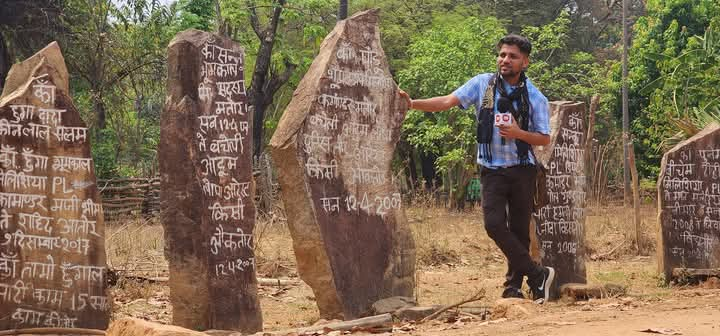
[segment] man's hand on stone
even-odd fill
[[[500,130],[500,135],[505,138],[510,139],[516,139],[520,137],[521,137],[523,132],[518,125],[514,117],[512,119],[512,124],[508,125],[501,125],[499,126]]]
[[[408,104],[408,108],[411,109],[412,107],[412,100],[408,93],[401,89],[398,89],[399,92],[398,92],[401,97],[406,100]]]

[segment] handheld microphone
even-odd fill
[[[512,124],[512,114],[510,113],[514,108],[511,100],[505,97],[500,97],[497,101],[498,114],[495,115],[495,126],[508,125]],[[501,142],[504,146],[505,142],[505,137],[501,138]]]
[[[508,98],[504,97],[500,97],[497,101],[497,106],[499,114],[500,113],[505,113],[510,112],[513,108],[512,102]]]

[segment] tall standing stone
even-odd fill
[[[321,46],[321,50],[295,92],[292,100],[282,117],[270,144],[274,160],[279,170],[279,180],[292,236],[300,277],[313,288],[321,316],[353,318],[366,313],[376,300],[393,296],[412,296],[414,287],[415,248],[402,207],[400,194],[394,184],[391,163],[404,115],[408,107],[406,101],[399,96],[397,87],[390,74],[388,63],[380,43],[377,10],[369,10],[340,21]]]
[[[87,129],[69,95],[67,70],[58,43],[52,43],[27,60],[12,67],[0,101],[0,329],[51,327],[105,329],[108,324],[111,305],[106,292],[104,234],[105,230]]]
[[[535,151],[547,169],[547,194],[549,203],[532,216],[536,234],[531,238],[536,239],[534,253],[540,260],[543,265],[555,267],[557,275],[551,295],[555,298],[559,296],[559,286],[568,283],[586,283],[585,252],[584,236],[586,189],[586,178],[584,174],[584,147],[586,134],[585,119],[585,103],[567,102],[550,102],[551,120],[551,143]]]
[[[248,109],[244,80],[244,49],[227,38],[196,30],[180,32],[171,42],[168,49],[168,69],[167,98],[161,121],[160,165],[161,179],[161,216],[166,238],[166,254],[170,268],[171,301],[173,306],[173,323],[191,329],[222,329],[252,332],[262,330],[262,318],[258,299],[253,246],[253,232],[255,220],[255,210],[253,202],[254,189],[252,184],[251,139],[252,112]]]
[[[674,147],[663,156],[660,175],[658,181],[658,194],[660,229],[659,267],[668,281],[673,278],[673,268],[720,269],[720,124],[713,123],[696,135]]]

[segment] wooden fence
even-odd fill
[[[100,191],[103,203],[104,217],[107,222],[130,216],[135,217],[141,216],[145,217],[158,216],[160,212],[160,176],[149,178],[133,178],[99,179],[97,183]],[[272,161],[266,153],[261,158],[253,163],[253,179],[255,183],[256,192],[254,201],[258,212],[271,212],[279,199],[279,185],[273,172]]]
[[[130,178],[103,180],[98,180],[98,187],[101,193],[105,220],[110,221],[126,216],[144,216],[149,217],[159,214],[160,208],[160,178],[156,176],[152,178]]]

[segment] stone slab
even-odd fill
[[[663,156],[660,175],[658,179],[659,239],[658,256],[660,272],[664,273],[666,281],[673,279],[673,268],[715,269],[720,267],[720,124],[712,123],[699,133],[674,147]]]
[[[380,299],[395,296],[412,296],[414,287],[415,248],[391,169],[391,163],[407,106],[391,76],[387,60],[381,46],[377,10],[368,10],[340,22],[324,41],[318,55],[296,90],[292,100],[282,117],[270,144],[274,161],[278,167],[282,196],[287,214],[300,276],[314,291],[321,316],[327,318],[343,317],[349,320],[369,313],[372,303]]]
[[[586,107],[583,102],[550,102],[551,118],[550,122],[551,134],[551,144],[534,150],[547,169],[547,190],[549,203],[534,214],[531,226],[536,234],[531,236],[532,243],[531,253],[537,257],[542,265],[555,267],[556,277],[550,296],[557,299],[560,295],[559,287],[567,283],[586,283],[584,230],[585,216],[586,182],[584,172],[584,146],[587,131],[585,125]]]
[[[244,50],[240,45],[226,38],[196,30],[188,30],[177,34],[168,47],[168,76],[166,105],[161,117],[161,135],[159,153],[161,181],[161,217],[166,239],[166,256],[169,262],[171,298],[174,324],[194,329],[220,329],[254,332],[262,329],[262,318],[258,297],[253,245],[255,220],[254,189],[252,178],[252,113],[248,106],[244,78]]]
[[[0,330],[27,328],[73,328],[106,329],[109,319],[112,299],[107,296],[105,241],[105,230],[101,200],[96,182],[95,170],[90,149],[90,134],[68,92],[68,76],[61,51],[57,43],[53,42],[26,61],[13,66],[0,103],[0,318]]]

